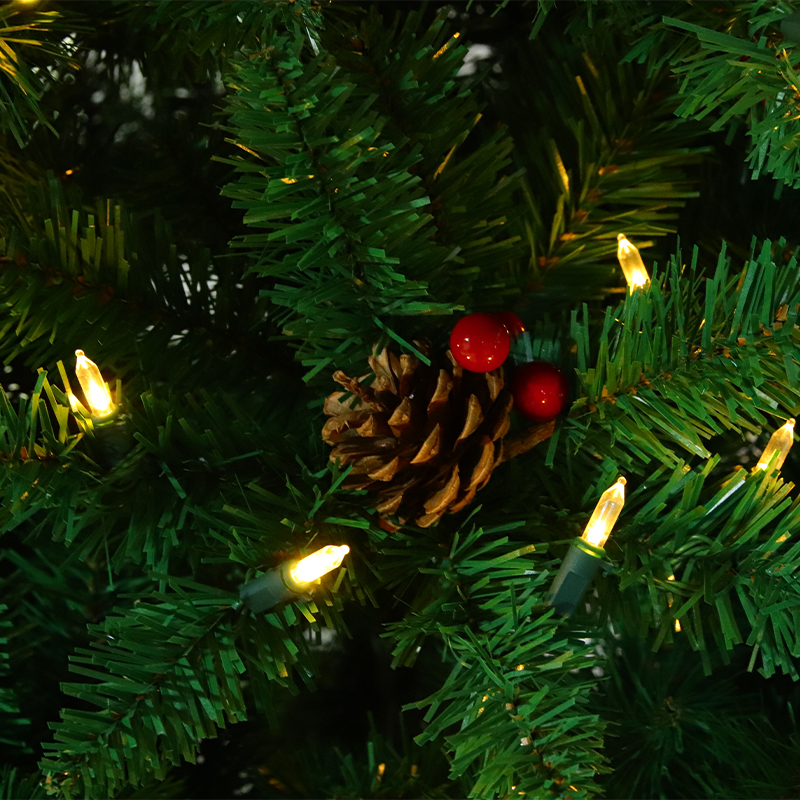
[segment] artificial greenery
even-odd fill
[[[3,797],[565,797],[783,797],[797,795],[800,520],[795,451],[778,472],[752,469],[771,432],[800,413],[797,108],[798,14],[790,0],[461,3],[169,0],[11,0],[0,5],[0,352],[6,372],[0,399],[0,705]],[[571,403],[533,446],[504,460],[471,505],[430,528],[382,528],[369,493],[342,489],[347,475],[320,437],[334,370],[360,376],[369,355],[384,346],[425,359],[426,347],[445,350],[452,325],[466,312],[512,310],[525,321],[505,368],[543,358],[565,371]],[[620,474],[627,478],[625,506],[606,546],[603,568],[572,618],[558,618],[546,598],[560,563],[602,493]],[[241,584],[325,544],[350,545],[343,565],[293,602],[256,614],[238,599]],[[107,431],[73,402],[75,349],[97,361],[115,397],[128,445],[110,458]],[[620,231],[641,248],[652,282],[630,294],[614,257]],[[510,436],[524,439],[532,425],[516,415]]]

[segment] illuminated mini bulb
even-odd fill
[[[345,556],[350,550],[348,545],[338,546],[328,545],[303,559],[290,569],[290,577],[299,584],[313,582],[323,575],[340,566]]]
[[[649,277],[638,249],[628,241],[625,235],[620,233],[617,237],[618,243],[618,247],[617,256],[621,267],[626,279],[628,286],[631,291],[637,288],[645,286],[649,283]]]
[[[75,373],[83,390],[89,409],[93,416],[101,417],[109,414],[115,409],[110,393],[104,381],[96,364],[85,356],[84,351],[76,349],[75,353],[77,358]],[[70,403],[75,411],[75,401],[70,398]]]
[[[589,544],[599,548],[603,547],[624,505],[624,488],[627,480],[623,477],[619,477],[616,483],[603,493],[600,498],[581,538]]]
[[[306,592],[312,582],[341,565],[343,559],[350,549],[347,545],[338,546],[328,545],[295,563],[289,562],[273,569],[240,587],[240,600],[255,612],[264,611],[284,602],[297,598]]]
[[[783,426],[773,433],[756,466],[754,467],[753,472],[759,469],[766,470],[773,455],[777,451],[779,454],[774,465],[775,469],[780,469],[785,461],[787,455],[793,443],[795,419],[790,418]]]
[[[550,588],[547,598],[548,602],[558,614],[569,615],[576,610],[585,592],[598,570],[603,558],[603,547],[624,505],[624,487],[627,479],[619,477],[615,484],[603,492],[598,502],[582,536],[574,539]]]

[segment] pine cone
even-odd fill
[[[377,493],[382,528],[394,532],[411,517],[421,528],[436,524],[445,512],[454,513],[465,508],[488,482],[493,470],[502,458],[503,438],[510,428],[509,413],[513,402],[510,392],[504,388],[503,368],[487,373],[472,373],[458,366],[449,350],[439,364],[425,365],[413,355],[396,356],[385,348],[379,357],[370,356],[369,364],[376,377],[369,387],[337,370],[332,377],[347,390],[333,393],[325,400],[324,413],[331,417],[324,426],[321,438],[333,447],[330,459],[341,459],[342,466],[354,465],[342,487],[354,490],[366,489]],[[353,394],[347,403],[340,402],[347,391]],[[389,515],[396,515],[400,526],[389,520]]]

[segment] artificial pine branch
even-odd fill
[[[646,77],[644,70],[616,62],[610,55],[601,59],[553,37],[546,37],[532,46],[515,48],[503,67],[509,73],[508,86],[491,92],[492,98],[507,120],[516,143],[515,162],[526,168],[524,197],[530,213],[525,221],[526,237],[533,255],[527,289],[538,290],[525,300],[526,307],[551,309],[554,300],[564,304],[600,297],[610,290],[617,272],[608,259],[616,250],[616,235],[622,230],[644,247],[651,244],[648,238],[673,232],[678,213],[689,198],[696,197],[697,169],[711,148],[695,146],[700,128],[694,123],[674,119],[675,99],[669,91],[666,70]],[[545,122],[532,131],[529,120],[532,114]],[[540,77],[535,83],[524,78],[532,73]]]
[[[398,43],[410,62],[397,70],[395,94],[402,92],[408,107],[402,109],[402,129],[390,125],[374,91],[368,94],[355,66],[351,80],[346,72],[333,88],[328,79],[337,65],[334,54],[323,52],[307,64],[303,58],[307,38],[276,37],[271,50],[239,64],[237,81],[245,86],[228,104],[233,123],[239,126],[236,144],[268,166],[228,160],[246,175],[224,191],[248,211],[244,222],[269,229],[270,233],[239,236],[258,262],[252,270],[276,282],[265,294],[276,304],[291,309],[278,317],[288,337],[301,340],[297,357],[313,369],[304,378],[308,380],[333,361],[346,371],[357,350],[370,349],[385,316],[396,326],[406,317],[452,314],[473,272],[453,271],[449,261],[459,264],[458,247],[438,245],[429,214],[417,211],[437,201],[425,195],[418,171],[447,174],[447,152],[453,153],[452,138],[463,139],[475,121],[471,113],[464,119],[465,100],[454,98],[453,128],[438,160],[434,139],[423,158],[420,146],[403,146],[416,127],[432,125],[427,107],[450,94],[457,46],[450,52],[442,45],[441,63],[431,59],[442,20],[418,43],[407,33]],[[503,217],[486,220],[481,214],[477,219],[455,219],[456,229],[496,228],[499,232],[458,237],[460,247],[475,248],[474,258],[510,258],[517,249],[515,238],[502,235]],[[505,151],[490,144],[479,158],[483,175],[475,180],[491,186]],[[375,25],[366,48],[375,48],[388,65],[391,40],[379,41],[388,35]],[[440,202],[446,203],[449,192],[466,190],[467,173],[453,166],[453,181],[443,184]],[[508,180],[486,193],[498,198],[494,208],[512,210]],[[256,90],[273,98],[270,105],[251,110],[248,97]],[[437,274],[448,274],[447,288],[435,289]],[[326,353],[325,357],[306,358],[307,352]]]
[[[598,752],[603,727],[596,716],[580,713],[589,684],[569,673],[589,666],[591,651],[561,637],[556,620],[545,610],[544,596],[550,573],[525,556],[547,550],[545,545],[512,546],[508,534],[519,524],[500,525],[491,530],[472,527],[455,536],[449,553],[435,558],[435,564],[421,569],[437,587],[426,606],[417,607],[403,621],[388,628],[397,640],[395,659],[412,659],[430,636],[440,637],[452,669],[441,688],[414,707],[428,707],[425,732],[416,739],[422,744],[444,735],[458,724],[460,731],[446,736],[454,751],[451,776],[471,776],[470,797],[506,796],[520,790],[533,795],[554,786],[565,789],[574,781],[580,788],[569,787],[577,798],[595,795],[592,779],[602,760]],[[419,548],[414,536],[403,537],[409,547]],[[521,572],[536,573],[536,577],[519,580]],[[544,673],[562,677],[542,683]],[[523,569],[524,562],[539,569]],[[569,749],[560,744],[570,740]]]
[[[41,376],[32,403],[0,402],[2,521],[16,571],[6,591],[21,629],[46,619],[56,596],[76,604],[72,566],[81,561],[134,581],[114,614],[92,605],[93,624],[71,643],[86,681],[69,689],[122,717],[71,707],[57,726],[61,758],[43,764],[58,795],[143,792],[225,723],[254,707],[260,719],[319,722],[326,704],[298,689],[347,683],[322,669],[341,660],[317,645],[327,627],[345,649],[359,605],[385,612],[368,634],[384,633],[396,661],[425,675],[407,711],[431,706],[414,758],[398,759],[374,737],[363,764],[326,746],[326,770],[350,793],[403,793],[586,797],[602,791],[611,711],[588,704],[608,654],[595,646],[603,629],[623,623],[649,645],[671,647],[680,617],[687,662],[708,669],[718,657],[793,676],[800,639],[794,612],[798,510],[789,481],[771,476],[721,475],[716,445],[797,411],[797,263],[766,243],[738,276],[725,255],[707,276],[675,257],[650,286],[603,314],[583,307],[560,331],[537,317],[515,354],[556,360],[577,373],[579,401],[542,447],[522,453],[550,427],[522,433],[517,453],[472,509],[433,528],[382,532],[363,497],[339,492],[346,473],[326,462],[318,437],[321,397],[304,390],[288,342],[306,370],[353,369],[381,338],[446,337],[457,306],[500,308],[534,278],[539,256],[562,258],[562,300],[603,296],[611,283],[606,260],[622,221],[636,238],[670,232],[701,162],[703,121],[668,120],[676,99],[648,100],[671,85],[614,63],[631,42],[618,40],[627,20],[644,20],[628,7],[581,6],[618,31],[577,65],[557,46],[542,45],[536,92],[508,80],[529,119],[505,134],[502,103],[479,105],[477,87],[457,75],[468,49],[439,12],[402,13],[393,24],[386,9],[328,8],[308,2],[141,4],[91,7],[92,21],[120,36],[76,36],[82,57],[103,41],[102,65],[132,75],[132,61],[155,45],[142,71],[168,93],[178,88],[170,74],[226,75],[233,141],[247,156],[226,162],[242,175],[225,190],[265,233],[246,233],[232,243],[252,256],[212,265],[202,225],[138,227],[132,215],[89,204],[62,195],[58,183],[21,192],[25,163],[10,166],[3,217],[5,269],[0,270],[0,356],[37,370],[83,346],[125,382],[125,406],[138,444],[110,471],[94,460],[89,436],[77,437],[65,395]],[[556,620],[544,602],[557,557],[621,467],[629,476],[628,502],[608,547],[608,574],[575,619]],[[258,616],[234,606],[236,587],[259,571],[307,552],[322,541],[348,542],[353,550],[342,570],[308,600]],[[69,556],[39,572],[19,544],[46,536]],[[247,758],[268,793],[309,792],[310,783],[266,780],[263,738]],[[129,179],[138,211],[158,205],[150,173]],[[56,642],[66,610],[35,630],[37,654]],[[719,787],[708,771],[692,766],[675,786]],[[95,155],[67,125],[70,158],[85,162]],[[534,176],[525,207],[511,156]],[[291,774],[320,762],[293,746]],[[621,758],[621,786],[663,787],[627,774]],[[561,39],[555,7],[541,30]],[[54,169],[50,151],[41,147],[28,158]],[[555,283],[536,293],[544,306],[559,297]],[[762,13],[747,3],[736,25]],[[293,691],[306,703],[303,716],[288,701]],[[441,776],[442,749],[450,761],[451,781]],[[684,54],[698,56],[696,41],[686,37]],[[165,781],[152,796],[180,786]]]
[[[9,2],[0,7],[0,115],[1,125],[12,133],[20,148],[24,146],[29,134],[28,124],[32,117],[55,134],[55,129],[41,111],[39,103],[46,88],[53,84],[47,71],[43,74],[36,62],[42,62],[32,54],[46,54],[62,65],[77,69],[77,63],[70,56],[69,50],[62,41],[56,39],[55,33],[89,29],[79,23],[80,15],[64,15],[60,12],[26,8]]]
[[[521,238],[507,233],[499,237],[501,225],[515,226],[520,213],[509,200],[509,194],[518,190],[521,170],[506,174],[513,144],[505,126],[498,126],[491,135],[481,134],[482,108],[466,88],[453,92],[452,75],[457,73],[466,52],[458,34],[450,35],[444,10],[438,12],[430,27],[421,33],[422,14],[415,11],[407,16],[401,29],[399,13],[389,22],[373,7],[356,31],[336,24],[325,28],[322,38],[355,85],[354,95],[363,101],[377,94],[375,106],[387,119],[384,131],[395,145],[395,157],[401,153],[416,157],[409,171],[418,178],[430,203],[424,207],[435,228],[430,235],[436,244],[451,251],[443,264],[426,272],[432,296],[452,296],[459,302],[470,303],[470,295],[480,297],[481,304],[496,304],[498,290],[506,304],[514,299],[518,288],[510,281],[503,291],[501,276],[508,280],[517,260],[525,256]],[[484,198],[481,204],[464,203],[464,197],[473,194]],[[427,110],[435,102],[438,114],[432,116]],[[491,271],[492,277],[488,282],[481,277]],[[470,269],[460,267],[469,262]]]
[[[0,740],[0,745],[10,750],[25,753],[32,752],[31,748],[20,739],[13,736],[17,729],[23,728],[29,725],[29,721],[21,716],[18,701],[13,688],[6,686],[0,689],[0,718],[2,722],[3,736]],[[10,670],[8,646],[10,640],[4,635],[0,635],[0,678],[4,683],[10,678]],[[7,634],[14,624],[7,617],[8,606],[2,605],[0,609],[3,618],[0,622],[0,630]]]
[[[592,706],[609,718],[614,735],[607,738],[606,747],[620,766],[613,772],[600,777],[608,797],[649,797],[661,794],[677,797],[761,798],[766,794],[789,797],[797,793],[797,777],[780,765],[791,763],[796,744],[778,734],[760,706],[745,693],[746,680],[741,657],[729,666],[715,663],[713,679],[705,678],[699,665],[687,669],[688,643],[676,635],[673,643],[654,652],[648,639],[622,624],[616,635],[599,643],[608,655],[601,686]],[[725,720],[724,726],[717,727],[718,720]]]
[[[697,251],[687,272],[678,256],[672,259],[662,280],[654,279],[648,293],[637,293],[605,317],[602,333],[591,343],[588,324],[573,317],[572,335],[577,344],[575,356],[583,394],[569,414],[586,422],[590,416],[624,446],[628,441],[636,457],[674,463],[676,456],[661,442],[670,441],[706,459],[709,453],[700,440],[736,426],[763,425],[770,413],[791,416],[800,404],[800,374],[794,354],[798,335],[794,329],[800,295],[796,287],[798,268],[794,254],[785,265],[775,263],[771,243],[765,242],[738,277],[729,276],[730,260],[722,251],[714,276],[697,282]],[[589,441],[580,427],[570,427],[568,434],[576,446]],[[640,426],[646,413],[651,431],[632,436],[633,427]],[[590,348],[596,348],[597,359],[591,367]],[[783,255],[783,241],[774,249]],[[775,319],[780,310],[787,322]],[[705,293],[695,290],[702,283]]]
[[[208,80],[218,71],[226,68],[228,60],[240,49],[257,51],[266,31],[291,30],[298,35],[310,35],[324,24],[319,3],[312,0],[277,0],[263,7],[248,2],[221,0],[170,7],[155,0],[133,4],[123,0],[114,0],[117,23],[137,36],[146,35],[146,44],[159,54],[159,59],[149,59],[145,67],[147,74],[160,84],[177,73],[180,78],[193,82]]]
[[[785,0],[750,0],[742,3],[615,3],[613,25],[620,25],[619,10],[631,15],[625,27],[638,34],[623,61],[646,63],[650,75],[669,67],[680,80],[680,94],[686,96],[676,112],[679,116],[701,120],[707,116],[714,116],[709,130],[734,129],[743,122],[751,141],[748,159],[754,181],[761,174],[769,174],[790,186],[796,186],[800,176],[795,143],[797,124],[793,117],[797,94],[798,77],[792,64],[797,41],[791,33],[794,4]],[[587,13],[579,4],[571,24],[573,31],[585,40],[597,34],[597,28],[609,29],[608,8],[599,7],[594,13],[600,17],[600,25],[587,25],[583,18]]]
[[[679,115],[702,119],[718,110],[723,111],[709,128],[713,131],[722,129],[733,120],[745,119],[752,145],[748,159],[754,180],[763,172],[773,175],[788,186],[800,187],[800,162],[796,145],[798,130],[796,118],[796,101],[800,91],[800,77],[792,65],[796,43],[786,39],[774,29],[782,17],[786,18],[788,3],[761,17],[759,25],[751,25],[748,38],[740,38],[667,17],[664,22],[696,35],[708,53],[705,58],[694,57],[686,63],[672,68],[675,74],[682,77],[681,93],[690,95],[675,112]],[[758,43],[751,41],[755,31],[761,34]],[[770,22],[771,31],[764,30]]]
[[[12,768],[9,764],[5,764],[0,775],[0,797],[7,798],[19,798],[19,800],[40,800],[47,797],[47,793],[39,784],[38,776],[34,774],[26,775],[17,775],[17,768]]]
[[[247,672],[258,711],[273,716],[275,684],[296,693],[288,670],[297,670],[312,689],[311,675],[316,671],[307,646],[298,628],[303,618],[314,623],[315,604],[308,608],[288,606],[279,613],[254,616],[248,612],[231,610],[238,597],[227,592],[155,572],[154,577],[166,577],[174,592],[152,594],[153,604],[137,600],[133,607],[96,625],[87,626],[100,637],[92,641],[92,649],[77,648],[69,670],[100,682],[89,684],[65,684],[65,692],[100,707],[98,712],[63,710],[61,723],[54,725],[55,739],[65,743],[46,747],[58,754],[58,760],[46,760],[40,765],[49,776],[59,772],[58,783],[71,792],[84,790],[89,794],[114,794],[120,785],[142,783],[151,772],[160,780],[166,775],[169,764],[178,764],[181,757],[193,761],[199,739],[216,735],[215,727],[225,727],[225,718],[234,723],[247,717],[239,674]],[[102,767],[107,747],[118,747],[123,757],[111,774]],[[331,626],[340,603],[333,601],[319,612]],[[184,708],[186,715],[179,721],[173,714],[175,708]]]
[[[681,634],[700,655],[706,675],[712,670],[705,636],[712,632],[723,662],[727,664],[736,645],[748,644],[751,670],[760,655],[763,675],[769,676],[778,668],[794,677],[796,673],[792,656],[800,631],[788,606],[775,605],[775,596],[793,597],[797,590],[790,576],[800,557],[800,547],[783,542],[795,538],[800,520],[798,504],[786,497],[794,485],[760,472],[746,479],[744,470],[708,487],[710,473],[718,460],[714,458],[699,471],[681,463],[671,471],[663,467],[647,477],[639,493],[630,499],[629,505],[636,509],[636,522],[615,538],[614,559],[625,568],[616,594],[605,585],[600,596],[613,614],[624,612],[630,626],[645,636],[648,628],[655,629],[654,647],[674,641],[674,620],[680,620]]]
[[[241,278],[212,263],[209,251],[195,243],[185,245],[187,261],[180,261],[170,226],[156,213],[151,234],[143,224],[109,201],[87,212],[76,197],[71,213],[61,184],[50,173],[48,190],[29,186],[28,202],[41,209],[30,232],[20,222],[7,224],[8,242],[0,241],[0,294],[5,297],[4,310],[6,334],[0,351],[10,360],[24,354],[27,365],[47,363],[51,337],[58,333],[63,344],[57,353],[66,361],[78,346],[100,359],[105,352],[113,353],[117,377],[125,379],[131,393],[146,388],[135,376],[142,359],[151,364],[148,370],[152,386],[168,380],[174,388],[183,380],[188,389],[202,380],[234,350],[250,352],[254,360],[263,359],[264,349],[272,349],[263,336],[248,331],[265,312],[254,296],[253,279]],[[197,345],[211,341],[215,347],[200,364],[194,356]],[[172,355],[168,370],[156,371],[166,347]],[[50,310],[45,319],[29,317],[33,304]],[[89,316],[93,323],[90,336],[84,331],[79,339],[75,332]],[[276,351],[270,360],[292,370],[291,362]],[[229,298],[237,279],[246,290]],[[51,217],[49,204],[57,208]]]
[[[221,608],[229,607],[234,598],[222,590],[153,596],[160,604],[142,603],[121,616],[109,617],[103,624],[89,627],[99,635],[91,650],[77,649],[70,670],[101,681],[95,684],[66,684],[65,691],[100,708],[98,712],[64,710],[61,723],[54,725],[55,739],[64,743],[46,746],[57,758],[44,760],[40,765],[47,774],[62,773],[57,782],[92,795],[113,795],[121,783],[138,784],[150,771],[163,780],[169,764],[177,764],[181,757],[193,760],[198,740],[214,734],[217,726],[224,727],[223,708],[229,721],[235,722],[246,714],[237,675],[245,669],[234,648],[230,627]],[[104,756],[108,746],[118,748],[123,758],[111,772],[107,770]],[[171,712],[176,706],[185,709],[185,717],[177,720]],[[108,677],[96,669],[90,669],[79,664],[98,665],[108,671]]]

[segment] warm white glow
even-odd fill
[[[770,460],[777,450],[779,454],[774,466],[777,470],[781,468],[793,443],[795,419],[791,418],[782,427],[773,433],[759,460],[758,464],[754,467],[753,471],[760,469],[766,470]]]
[[[290,577],[298,583],[305,583],[312,582],[328,572],[338,567],[350,549],[348,545],[338,546],[328,545],[299,561],[290,571]]]
[[[96,364],[85,356],[83,350],[75,350],[77,359],[75,371],[84,393],[89,409],[94,416],[104,416],[112,412],[114,407],[109,391]]]
[[[624,504],[624,488],[626,481],[625,477],[620,477],[615,484],[604,492],[599,500],[583,534],[582,539],[593,546],[602,548],[621,511]]]
[[[618,249],[617,256],[630,290],[648,285],[650,279],[645,267],[638,249],[628,241],[625,235],[620,233],[617,238],[618,240]]]

